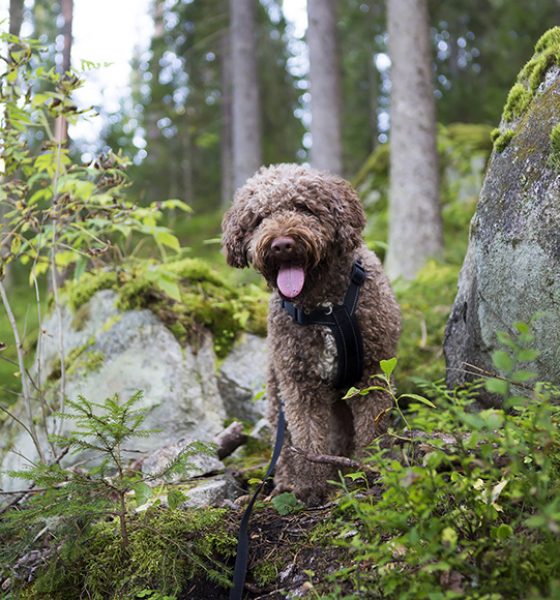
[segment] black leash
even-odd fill
[[[359,262],[353,264],[350,279],[350,283],[345,295],[343,304],[327,308],[318,308],[308,312],[303,311],[292,303],[284,299],[282,301],[282,308],[293,318],[294,322],[302,326],[313,325],[323,325],[332,328],[335,339],[338,357],[338,366],[335,387],[340,388],[346,388],[360,380],[363,373],[364,360],[363,353],[363,341],[355,313],[359,298],[360,289],[366,278],[366,272]]]
[[[308,312],[303,311],[287,300],[282,300],[282,306],[298,325],[327,325],[333,330],[338,354],[338,366],[336,382],[336,388],[347,387],[360,380],[363,372],[363,341],[355,313],[359,298],[360,289],[366,279],[366,272],[359,262],[355,262],[352,269],[349,286],[342,304],[328,309],[318,309]],[[249,541],[248,530],[250,516],[259,493],[273,473],[281,451],[285,435],[286,423],[282,402],[279,409],[276,438],[271,460],[264,478],[255,491],[243,515],[240,525],[236,559],[233,578],[233,586],[228,600],[242,600],[248,564]]]
[[[249,519],[255,502],[258,496],[265,484],[272,475],[278,460],[284,441],[286,425],[283,407],[281,402],[279,409],[276,438],[271,460],[264,478],[255,491],[245,511],[241,521],[239,532],[239,537],[233,580],[233,587],[230,593],[229,600],[241,600],[243,594],[248,564],[249,539],[248,534]]]

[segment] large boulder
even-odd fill
[[[141,389],[143,395],[137,407],[147,410],[143,427],[154,431],[151,435],[134,439],[134,451],[145,457],[155,453],[164,446],[195,441],[211,442],[223,429],[225,420],[241,415],[255,421],[261,416],[262,406],[252,402],[252,395],[264,386],[266,358],[264,340],[255,335],[241,336],[240,343],[232,344],[243,323],[262,322],[262,298],[259,291],[248,298],[222,284],[217,276],[197,261],[193,260],[164,266],[183,270],[173,298],[143,274],[131,273],[122,282],[104,272],[86,279],[64,293],[65,302],[61,307],[61,328],[56,310],[43,322],[40,343],[32,373],[36,386],[42,390],[47,406],[57,406],[62,381],[59,349],[61,329],[65,352],[65,397],[72,399],[82,396],[92,403],[100,403],[116,394],[125,401]],[[21,485],[6,475],[6,471],[22,469],[37,458],[37,451],[30,435],[9,420],[2,428],[0,440],[0,489],[9,490]],[[47,430],[63,434],[75,428],[73,421],[65,420],[60,431],[56,415],[46,416]],[[39,418],[37,428],[41,444],[46,449],[48,444]],[[20,401],[13,410],[25,420],[24,402]],[[67,455],[65,462],[84,458]],[[239,308],[242,301],[246,313]],[[39,400],[35,399],[39,416]],[[224,358],[221,369],[218,360]]]
[[[557,63],[560,52],[560,27],[546,33],[537,44],[535,55],[522,71],[508,98],[500,127],[494,134],[494,149],[477,208],[471,223],[469,246],[459,280],[458,291],[447,327],[444,348],[447,364],[447,382],[452,386],[462,384],[476,376],[495,372],[490,355],[499,347],[496,334],[501,331],[511,332],[513,324],[518,321],[529,322],[534,315],[542,313],[534,322],[535,348],[541,352],[539,358],[527,367],[537,373],[539,379],[560,383],[560,160],[560,130],[558,126],[560,110],[560,69]]]

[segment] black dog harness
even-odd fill
[[[350,283],[345,295],[343,304],[327,308],[318,308],[308,312],[300,309],[291,302],[282,299],[282,307],[298,325],[321,325],[330,327],[334,333],[338,357],[338,366],[335,384],[336,388],[347,388],[360,380],[363,373],[364,362],[362,337],[355,313],[359,298],[360,289],[366,279],[366,272],[359,262],[353,264],[350,279]]]

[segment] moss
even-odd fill
[[[500,153],[504,151],[507,147],[511,141],[515,134],[514,130],[510,129],[507,129],[494,139],[494,148],[496,152]]]
[[[550,135],[550,156],[549,160],[551,165],[558,170],[560,170],[560,123],[552,128]]]
[[[67,374],[71,374],[80,370],[84,373],[91,372],[100,368],[104,360],[104,356],[102,352],[93,350],[87,351],[95,344],[95,337],[91,336],[86,343],[71,350],[65,357],[65,370]],[[47,378],[47,382],[53,382],[59,380],[61,375],[60,362],[56,361]]]
[[[282,566],[281,562],[277,560],[263,560],[251,567],[251,576],[259,587],[264,587],[275,582],[278,578],[279,573]]]
[[[521,116],[526,110],[532,99],[532,94],[522,83],[516,83],[511,89],[508,95],[506,103],[503,112],[503,119],[510,122]]]
[[[76,311],[82,306],[89,301],[96,292],[105,289],[111,289],[117,287],[118,280],[116,271],[98,270],[93,272],[84,274],[77,280],[70,281],[64,286],[63,293],[68,304],[72,310]]]
[[[502,116],[503,121],[510,122],[519,118],[526,112],[543,80],[548,69],[555,65],[560,65],[560,27],[554,27],[543,34],[536,44],[534,55],[521,70],[514,85],[509,92]]]
[[[86,303],[78,307],[73,317],[71,325],[77,331],[82,331],[87,321],[90,317],[90,306]]]
[[[111,317],[103,324],[102,328],[101,328],[103,332],[107,332],[117,323],[122,319],[122,315],[118,314],[120,315],[115,315]]]
[[[157,590],[160,594],[179,595],[187,586],[189,581],[200,576],[225,587],[230,576],[219,558],[233,555],[237,540],[226,531],[225,511],[220,509],[200,509],[185,511],[154,508],[141,515],[130,516],[129,544],[125,548],[113,521],[100,522],[94,525],[87,535],[79,535],[76,540],[68,540],[46,568],[42,570],[31,585],[17,596],[31,599],[48,598],[55,600],[71,600],[82,597],[104,599],[134,598],[146,589]]]

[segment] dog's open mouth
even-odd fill
[[[284,264],[279,267],[276,281],[278,289],[283,296],[287,298],[296,298],[301,292],[305,282],[305,272],[302,266],[291,264]]]

